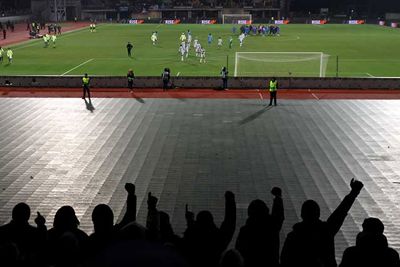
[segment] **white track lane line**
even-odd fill
[[[316,100],[320,100],[314,93],[313,94],[309,88],[308,90],[311,94]]]

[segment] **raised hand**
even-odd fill
[[[37,226],[41,226],[45,225],[46,221],[44,217],[38,212],[37,211],[37,216],[34,221],[35,221],[35,222]]]
[[[148,198],[147,202],[149,210],[150,209],[156,209],[157,204],[158,200],[156,197],[152,196],[151,192],[148,193]]]
[[[276,197],[280,197],[282,196],[282,192],[281,188],[277,187],[273,187],[271,191],[271,194]]]
[[[363,187],[364,186],[362,182],[354,179],[353,177],[350,183],[350,185],[352,192],[359,193]]]
[[[125,185],[125,189],[128,193],[129,194],[133,194],[134,196],[135,192],[135,185],[131,183],[126,183]]]

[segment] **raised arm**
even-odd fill
[[[235,195],[231,192],[226,190],[225,195],[225,216],[224,220],[221,225],[220,230],[222,234],[223,240],[225,244],[225,247],[228,246],[232,239],[236,226],[236,208]]]
[[[271,213],[272,219],[274,223],[275,230],[279,231],[281,230],[284,219],[284,209],[282,197],[282,191],[279,187],[275,187],[271,190],[271,194],[275,197],[273,201],[272,211]]]
[[[118,225],[121,228],[130,223],[136,221],[137,201],[137,197],[135,193],[135,185],[131,183],[126,183],[125,186],[125,190],[126,190],[128,194],[126,204],[126,211],[122,220]]]
[[[335,210],[329,217],[327,221],[329,227],[331,232],[331,234],[336,235],[336,234],[340,229],[349,211],[358,195],[363,187],[363,183],[359,181],[358,181],[353,178],[350,183],[351,190],[349,194],[345,196],[345,197],[339,205]]]
[[[152,196],[151,192],[148,193],[148,198],[147,202],[148,206],[148,212],[146,222],[146,227],[148,230],[150,235],[150,239],[154,240],[158,240],[160,236],[160,217],[157,208],[158,199],[156,197]]]

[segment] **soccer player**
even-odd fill
[[[185,54],[186,58],[188,58],[190,46],[190,44],[188,41],[185,46]]]
[[[93,23],[93,32],[96,32],[96,23]]]
[[[207,41],[208,39],[208,44],[210,45],[212,43],[213,37],[211,33],[209,33],[208,36]]]
[[[244,37],[245,39],[245,34],[243,33],[239,35],[240,48],[241,46],[242,48]]]
[[[8,64],[11,64],[13,59],[13,51],[9,48],[8,47],[7,52]]]
[[[44,34],[46,35],[42,35],[44,36],[42,37],[44,42],[44,47],[47,48],[48,46],[49,39],[49,35],[48,34]]]
[[[218,44],[217,42],[218,48],[222,47],[223,41],[221,37],[218,38]]]
[[[183,46],[183,43],[181,43],[179,48],[178,51],[179,53],[180,51],[181,57],[181,61],[185,60],[184,59],[185,51],[185,46]]]
[[[128,56],[131,57],[131,51],[133,47],[133,46],[129,41],[126,47],[127,49]]]
[[[0,65],[3,61],[3,57],[5,52],[3,48],[0,46]]]
[[[229,41],[229,48],[231,49],[232,48],[233,40],[232,36],[230,36]]]
[[[206,52],[205,48],[201,48],[200,61],[200,63],[206,63]]]
[[[194,47],[196,49],[198,45],[199,41],[198,43],[198,39],[197,36],[194,40],[193,48]]]
[[[180,37],[180,41],[183,42],[185,42],[187,38],[185,34],[183,32]]]
[[[196,47],[196,57],[200,57],[201,56],[201,52],[202,48],[199,42]]]
[[[155,44],[156,46],[157,40],[157,36],[155,32],[154,31],[151,37],[151,40],[154,46]]]
[[[55,34],[51,36],[51,39],[53,44],[53,48],[57,47],[56,46],[56,40],[57,38]]]
[[[190,47],[192,40],[192,36],[190,30],[188,30],[187,42]]]

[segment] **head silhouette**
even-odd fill
[[[77,217],[76,217],[74,209],[70,206],[63,206],[56,212],[53,224],[53,227],[59,230],[64,231],[72,230],[77,229],[80,223]]]
[[[269,215],[269,209],[264,201],[260,200],[261,199],[256,199],[251,202],[248,207],[248,216],[251,218],[260,218]]]
[[[370,217],[365,219],[362,225],[363,231],[364,232],[366,232],[376,234],[383,234],[384,232],[384,226],[381,220],[377,218]]]
[[[113,228],[114,222],[114,216],[113,212],[109,206],[105,204],[98,204],[94,209],[92,213],[92,219],[94,226],[95,232],[111,230]]]
[[[25,223],[29,220],[31,212],[29,205],[25,204],[27,203],[20,202],[22,203],[19,203],[13,208],[12,213],[12,218],[14,222],[21,223]]]
[[[201,211],[197,214],[196,221],[198,226],[206,228],[214,228],[216,227],[211,212],[207,211]]]
[[[301,209],[301,216],[304,222],[313,222],[318,220],[320,216],[320,208],[318,204],[318,203],[313,200],[308,200],[304,202]]]

